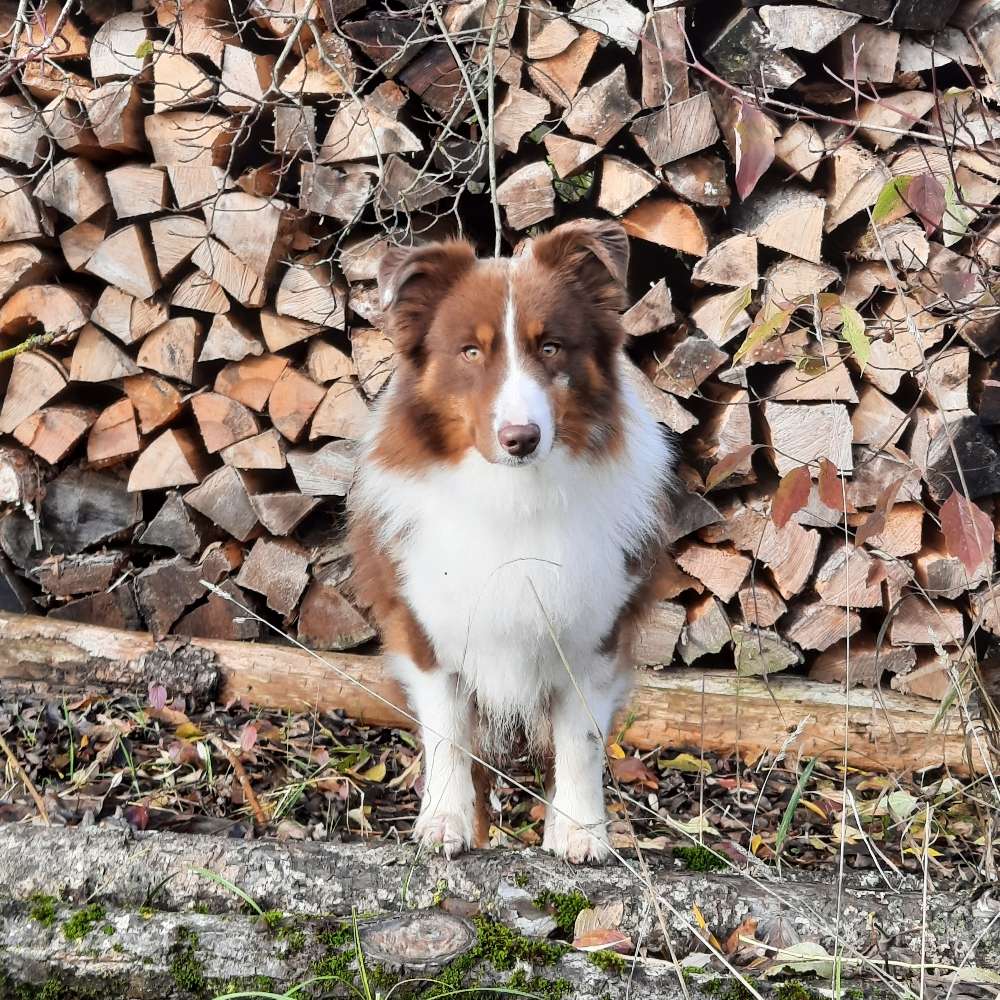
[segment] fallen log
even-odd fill
[[[0,990],[53,982],[64,991],[84,987],[105,998],[185,998],[251,988],[277,992],[316,974],[316,961],[336,957],[341,976],[356,976],[354,934],[344,919],[360,912],[358,935],[368,973],[432,978],[458,954],[473,958],[463,977],[494,985],[505,983],[512,964],[474,945],[477,932],[454,912],[485,917],[509,928],[506,940],[529,944],[514,899],[529,903],[542,892],[580,892],[593,904],[622,904],[621,930],[653,952],[665,949],[664,930],[679,958],[711,948],[698,939],[692,911],[701,915],[706,929],[720,941],[749,918],[761,926],[780,921],[783,938],[837,947],[848,975],[879,976],[883,961],[913,963],[913,927],[924,927],[922,958],[930,965],[996,968],[1000,955],[997,903],[988,896],[938,889],[925,897],[916,876],[904,876],[891,887],[847,878],[841,890],[833,880],[816,881],[793,874],[778,882],[754,876],[688,873],[648,851],[648,888],[620,865],[573,869],[535,849],[474,852],[450,862],[407,845],[252,842],[167,833],[135,834],[129,828],[45,829],[32,824],[0,826]],[[533,977],[566,980],[570,996],[677,1000],[683,995],[670,962],[647,960],[602,970],[585,955],[564,949],[537,950],[528,966]],[[877,913],[882,946],[877,960],[862,957],[871,946],[871,913]],[[252,913],[221,879],[227,880],[269,915],[267,921]],[[775,997],[774,986],[758,984],[764,997]],[[651,896],[659,898],[664,923],[659,922]],[[338,942],[331,931],[346,927]]]
[[[787,748],[805,757],[816,756],[868,769],[892,772],[944,764],[962,774],[985,769],[980,740],[967,741],[966,723],[955,706],[942,713],[941,705],[886,690],[844,690],[795,676],[741,677],[728,670],[670,669],[657,672],[637,671],[624,741],[643,750],[661,746],[696,747],[753,760],[787,746],[790,734],[802,730]],[[22,689],[60,691],[146,691],[150,683],[162,683],[171,691],[204,701],[230,702],[240,698],[262,707],[342,712],[372,725],[410,727],[404,699],[377,656],[310,652],[281,646],[196,638],[156,641],[148,634],[8,613],[0,617],[0,684]]]

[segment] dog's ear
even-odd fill
[[[381,305],[387,321],[387,334],[399,353],[413,359],[419,356],[435,310],[448,290],[476,262],[474,251],[468,243],[456,240],[411,248],[390,246],[380,262],[378,277]]]
[[[611,221],[577,220],[560,225],[531,243],[528,251],[534,259],[555,271],[566,280],[576,282],[598,307],[620,311],[626,305],[626,288],[629,257],[629,242],[626,232],[620,224]]]

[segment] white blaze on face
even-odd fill
[[[518,341],[516,306],[513,294],[512,277],[509,273],[508,277],[503,328],[507,368],[495,403],[493,427],[495,436],[503,426],[536,424],[540,431],[540,442],[529,460],[543,459],[552,447],[555,430],[552,406],[547,391],[526,367],[522,348]],[[516,258],[510,261],[511,270],[519,263]],[[498,453],[502,455],[502,447],[497,443]]]

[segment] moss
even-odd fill
[[[211,910],[209,906],[206,902],[196,902],[192,908],[193,912],[202,915],[207,915],[211,913]]]
[[[555,918],[559,929],[568,936],[572,936],[577,916],[583,910],[589,907],[589,902],[586,896],[578,891],[567,893],[557,893],[545,890],[534,898],[535,905],[551,913]]]
[[[673,848],[673,856],[681,861],[687,870],[697,872],[711,872],[725,870],[728,866],[725,861],[703,845],[699,844],[688,847],[678,846]]]
[[[284,913],[280,910],[274,909],[266,911],[261,915],[261,919],[272,933],[276,933],[282,925],[284,918]]]
[[[155,911],[153,907],[147,905],[143,905],[138,909],[139,914],[146,920],[151,919],[155,915]]]
[[[505,990],[514,990],[529,994],[542,1000],[562,1000],[572,990],[572,984],[564,978],[555,979],[551,980],[540,976],[529,976],[521,970],[516,970],[504,985]]]
[[[521,871],[517,871],[513,877],[513,883],[518,887],[523,889],[527,887],[529,880],[528,873]]]
[[[716,978],[702,985],[701,989],[704,995],[711,997],[715,1000],[752,1000],[753,995],[738,979],[728,979]],[[756,988],[757,983],[753,978],[747,977],[745,981]]]
[[[102,933],[107,936],[111,936],[115,934],[115,929],[113,925],[109,924],[105,924],[101,929]]]
[[[818,1000],[818,994],[804,986],[799,980],[792,980],[781,984],[776,987],[774,996],[774,1000]]]
[[[354,949],[353,928],[349,923],[344,923],[333,929],[321,932],[318,936],[319,943],[325,950],[324,957],[313,963],[309,970],[312,977],[322,977],[326,982],[316,984],[317,990],[322,993],[328,992],[328,981],[352,983],[354,978],[354,966],[356,957]]]
[[[87,936],[99,922],[105,918],[106,914],[105,908],[100,904],[95,903],[85,907],[75,913],[62,924],[63,933],[67,941],[77,941]]]
[[[268,992],[273,993],[277,991],[277,984],[272,977],[260,975],[248,977],[234,978],[222,981],[211,980],[211,992],[213,996],[223,996],[231,993],[248,992]]]
[[[29,916],[42,926],[47,928],[56,924],[58,901],[55,897],[39,893],[35,893],[28,897],[29,909]]]
[[[196,997],[201,997],[206,994],[208,983],[204,973],[203,964],[197,955],[198,938],[195,933],[181,926],[177,933],[177,939],[171,949],[170,975],[179,990]]]
[[[613,951],[607,949],[588,953],[587,960],[593,965],[606,973],[623,974],[625,967],[625,959],[619,954]]]

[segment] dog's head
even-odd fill
[[[530,242],[521,257],[479,261],[467,242],[451,242],[388,250],[381,263],[379,281],[388,334],[398,352],[399,404],[407,407],[420,449],[440,460],[458,460],[474,447],[491,464],[523,465],[544,460],[557,444],[577,454],[606,447],[613,435],[619,400],[617,357],[624,336],[620,322],[629,253],[627,236],[621,226],[613,222],[581,221],[564,224]]]

